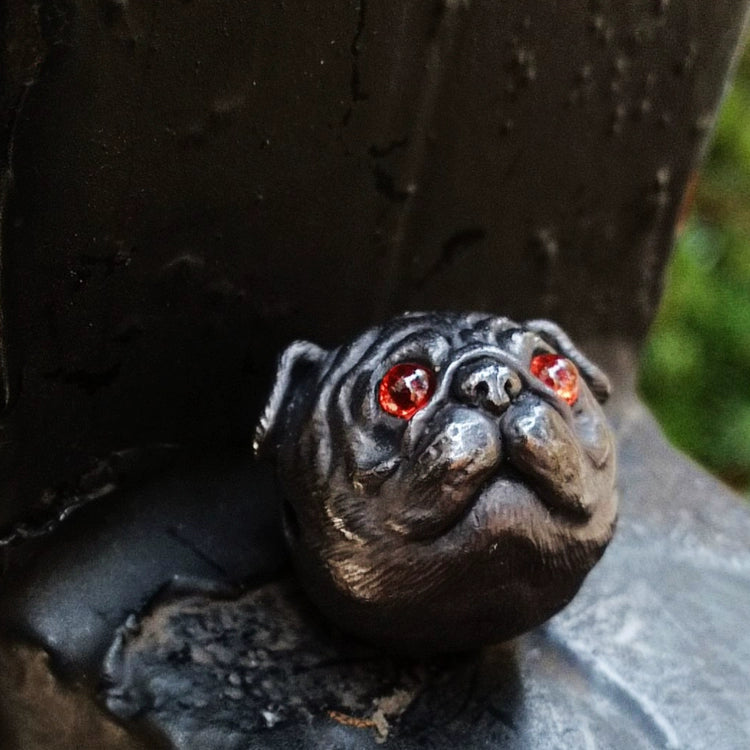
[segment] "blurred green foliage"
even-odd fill
[[[640,392],[673,442],[726,481],[742,491],[750,491],[750,49],[749,45],[721,110],[712,145],[702,169],[694,209],[672,257],[661,307],[644,350],[640,374]]]

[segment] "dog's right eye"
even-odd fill
[[[378,390],[378,400],[381,407],[388,414],[408,420],[418,411],[428,404],[434,392],[436,380],[435,375],[432,371],[423,365],[416,363],[401,363],[391,367],[381,380]]]
[[[532,374],[550,388],[562,399],[572,406],[576,403],[579,393],[579,375],[575,364],[568,359],[558,354],[542,353],[533,357],[530,364],[530,370]]]

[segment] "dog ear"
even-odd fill
[[[576,347],[568,336],[557,324],[547,320],[540,319],[527,321],[523,324],[525,328],[539,335],[559,352],[575,363],[579,371],[582,375],[599,403],[605,403],[611,394],[611,384],[604,372],[595,365]]]
[[[308,341],[295,341],[286,348],[279,360],[273,388],[254,432],[253,443],[253,452],[257,458],[266,448],[269,437],[279,426],[280,417],[294,399],[292,389],[312,370],[318,371],[327,355],[327,351]]]

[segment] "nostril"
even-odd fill
[[[515,398],[522,392],[522,383],[520,377],[515,373],[510,373],[504,384],[504,389],[510,398]]]
[[[490,390],[488,384],[482,381],[476,384],[473,389],[475,397],[481,402],[487,399],[489,395]]]
[[[495,415],[501,415],[508,407],[512,399],[519,395],[523,386],[518,374],[514,372],[501,363],[488,358],[468,363],[460,369],[454,381],[457,396],[463,401],[479,407]]]

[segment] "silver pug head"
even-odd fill
[[[578,351],[561,329],[548,321],[529,321],[521,325],[506,318],[477,314],[409,313],[367,331],[347,345],[329,352],[307,342],[295,342],[282,355],[274,389],[255,435],[256,452],[275,461],[283,501],[287,537],[298,572],[312,600],[342,628],[395,650],[411,653],[458,650],[505,640],[545,621],[569,602],[611,539],[616,518],[614,441],[599,405],[610,393],[607,378]]]

